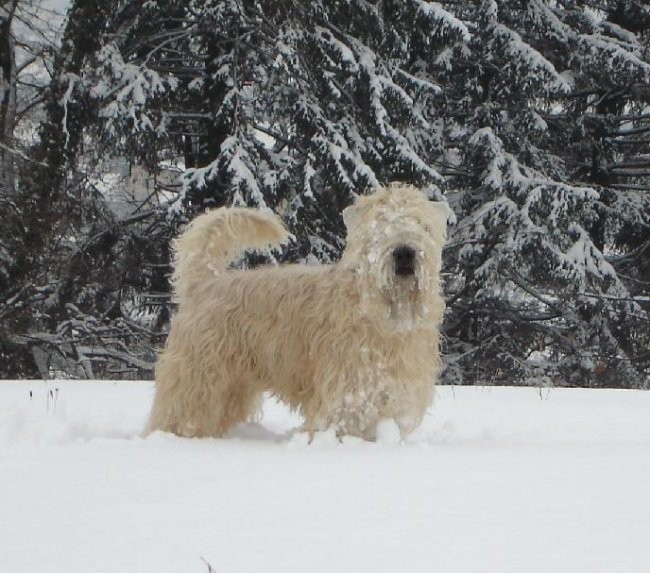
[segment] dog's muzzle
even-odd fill
[[[416,251],[411,247],[407,245],[402,245],[395,249],[392,254],[394,263],[395,275],[402,277],[407,277],[415,275],[416,257]]]

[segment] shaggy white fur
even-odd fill
[[[446,233],[447,206],[428,201],[417,188],[395,184],[359,199],[343,213],[349,241],[339,264],[328,266],[269,266],[247,271],[227,270],[227,264],[245,249],[273,247],[287,240],[289,234],[273,214],[250,209],[218,209],[197,217],[176,243],[176,262],[173,280],[179,305],[165,348],[156,366],[156,391],[148,429],[173,432],[185,436],[223,436],[236,424],[256,416],[263,392],[269,392],[302,414],[308,433],[334,426],[339,435],[348,434],[374,439],[378,422],[393,418],[404,436],[415,428],[431,403],[440,365],[438,328],[445,310],[439,283],[442,247]]]

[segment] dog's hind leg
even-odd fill
[[[239,345],[228,345],[234,339],[235,325],[227,330],[228,336],[223,335],[225,331],[213,331],[203,324],[180,314],[174,322],[164,350],[160,356],[156,368],[156,390],[148,427],[149,432],[160,430],[188,437],[217,437],[225,435],[235,424],[249,420],[259,411],[262,388],[254,375],[254,361],[244,361]]]
[[[240,380],[232,380],[222,372],[214,372],[208,380],[200,379],[191,364],[171,363],[163,358],[157,367],[157,388],[149,423],[149,431],[161,430],[187,437],[221,437],[238,423],[252,420],[261,408],[262,392],[255,386]],[[188,370],[183,373],[184,365]]]
[[[207,401],[207,418],[204,423],[216,433],[209,433],[212,435],[223,436],[237,424],[254,420],[260,414],[263,396],[258,385],[240,378],[226,383],[222,380],[212,386],[210,395]]]

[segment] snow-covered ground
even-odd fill
[[[208,572],[208,562],[217,573],[306,572],[424,572],[629,573],[650,571],[650,393],[622,391],[550,390],[499,388],[439,388],[438,399],[421,429],[404,444],[394,444],[389,433],[380,444],[346,440],[341,445],[325,433],[308,446],[303,435],[293,430],[300,421],[269,400],[261,423],[242,426],[227,440],[189,440],[159,433],[144,439],[139,436],[152,396],[152,383],[0,382],[0,571],[45,573]]]

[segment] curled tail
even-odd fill
[[[197,287],[226,270],[229,263],[248,249],[257,250],[278,246],[288,240],[290,235],[278,217],[271,212],[264,212],[250,208],[219,208],[205,213],[194,219],[183,233],[174,242],[175,255],[172,282],[175,290],[176,300],[180,303],[190,298]]]

